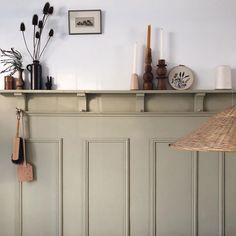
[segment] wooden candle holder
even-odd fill
[[[157,71],[156,69],[157,77],[157,89],[160,90],[166,90],[166,86],[167,74],[167,68],[166,68],[167,66],[164,59],[160,59],[159,61],[158,59]]]
[[[152,80],[153,80],[152,67],[151,65],[152,61],[152,57],[151,48],[146,48],[145,55],[145,71],[143,75],[143,89],[146,90],[151,90],[153,89],[153,85]]]

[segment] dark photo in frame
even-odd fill
[[[99,9],[95,10],[69,10],[68,13],[68,19],[69,33],[70,35],[81,34],[101,34],[102,32],[102,11]]]

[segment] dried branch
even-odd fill
[[[10,49],[12,50],[8,50],[0,49],[2,59],[0,61],[3,65],[5,67],[7,67],[1,71],[0,72],[1,73],[11,72],[10,73],[10,75],[12,75],[18,70],[22,68],[22,57],[21,53],[13,48]]]

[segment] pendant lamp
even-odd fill
[[[195,130],[186,136],[178,140],[173,144],[169,145],[173,148],[178,150],[201,151],[207,151],[230,152],[236,152],[236,104],[234,106],[224,111],[217,114],[212,117],[205,123],[200,127]]]

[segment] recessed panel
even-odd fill
[[[126,149],[124,143],[120,142],[113,142],[105,141],[101,141],[89,142],[88,147],[88,214],[88,235],[91,236],[101,236],[99,235],[108,236],[112,235],[115,236],[121,236],[126,235],[127,213],[128,209],[127,194],[128,175]]]
[[[168,143],[160,143],[156,142],[155,145],[155,153],[154,153],[156,161],[156,231],[157,235],[163,236],[176,235],[187,236],[191,235],[192,223],[192,173],[191,168],[192,160],[190,152],[184,152],[174,151],[170,149]]]
[[[33,164],[34,168],[34,176],[35,180],[32,182],[27,182],[23,183],[22,202],[22,224],[23,236],[30,236],[35,235],[42,236],[46,235],[55,236],[59,236],[59,226],[58,224],[60,215],[59,202],[59,176],[59,163],[60,161],[57,143],[37,142],[31,142],[27,144],[28,150],[27,154],[29,162]]]
[[[217,152],[199,152],[199,170],[198,179],[199,177],[198,186],[198,227],[199,225],[198,234],[199,236],[203,236],[207,235],[212,236],[218,235],[219,227],[218,228],[219,222],[219,195],[221,190],[219,183],[219,156]]]

